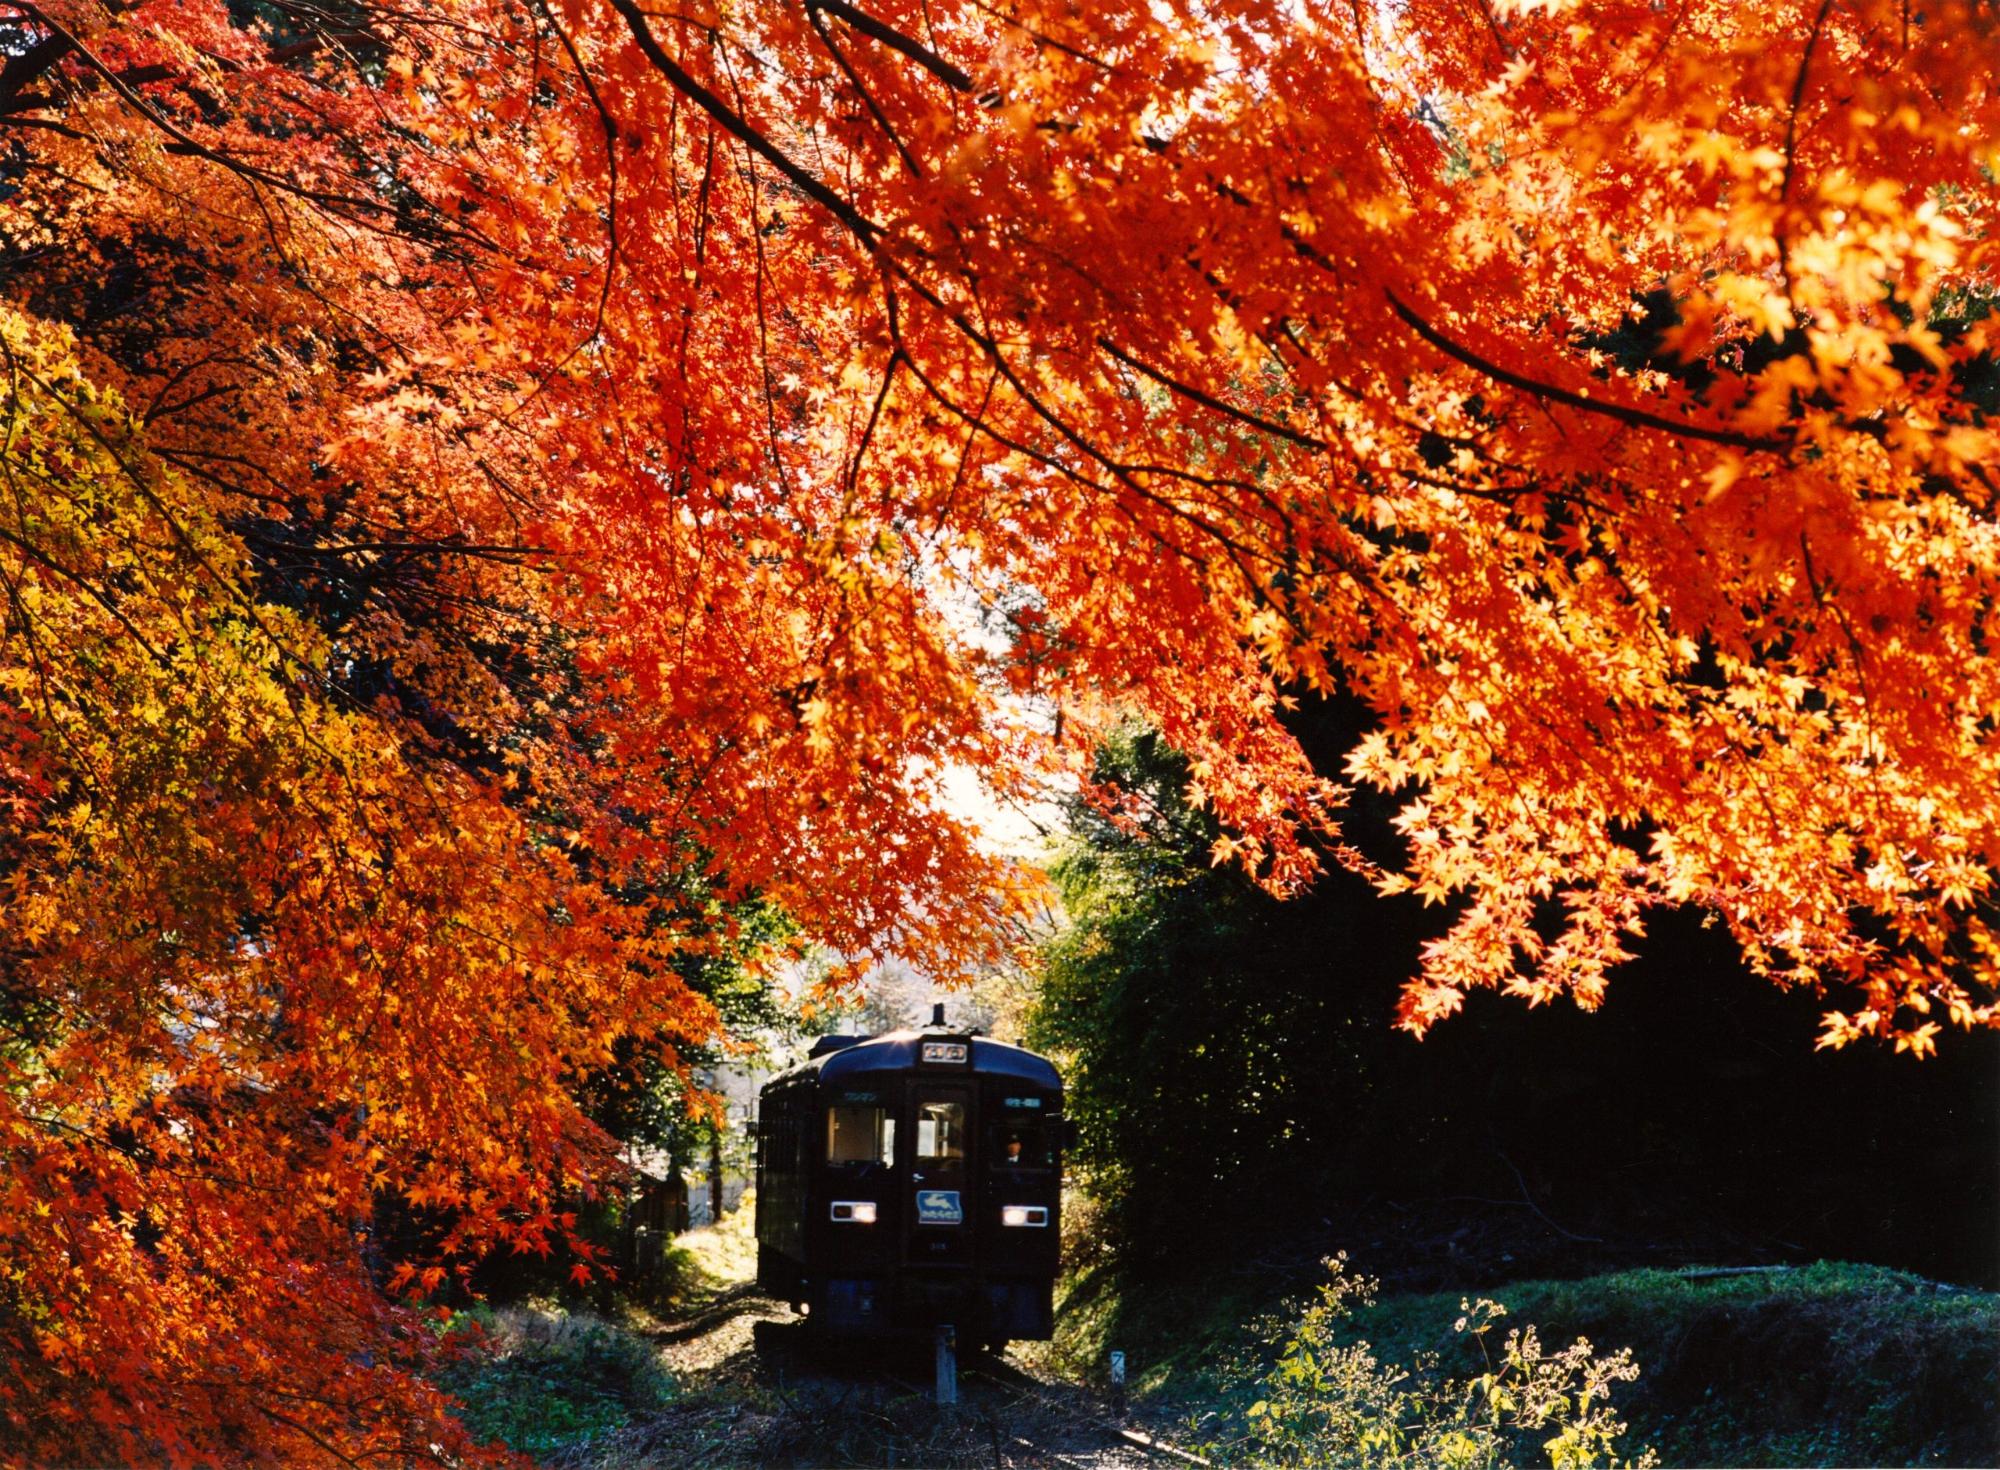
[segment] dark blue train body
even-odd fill
[[[967,1344],[1050,1337],[1059,1254],[1061,1158],[1067,1134],[1060,1077],[1049,1061],[1021,1048],[944,1028],[941,1017],[929,1028],[874,1037],[823,1037],[808,1060],[763,1088],[758,1129],[757,1216],[760,1286],[808,1314],[814,1327],[836,1334],[871,1335],[952,1322]]]

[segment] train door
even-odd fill
[[[972,1261],[972,1147],[973,1093],[967,1085],[919,1081],[910,1086],[912,1126],[903,1225],[906,1262],[912,1265],[966,1265]]]

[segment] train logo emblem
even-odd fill
[[[918,1190],[916,1197],[918,1223],[929,1224],[962,1224],[963,1216],[959,1191],[931,1190]]]

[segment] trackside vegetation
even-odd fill
[[[451,1326],[464,1352],[440,1378],[440,1385],[457,1398],[459,1421],[479,1443],[500,1442],[510,1449],[537,1459],[579,1450],[601,1436],[666,1407],[677,1397],[676,1385],[651,1344],[623,1327],[587,1314],[574,1316],[559,1309],[522,1306],[461,1314]]]
[[[1490,1299],[1462,1300],[1452,1332],[1480,1356],[1476,1370],[1461,1378],[1440,1371],[1436,1352],[1419,1353],[1407,1366],[1380,1358],[1370,1344],[1345,1330],[1353,1312],[1373,1299],[1373,1283],[1346,1275],[1342,1261],[1334,1260],[1331,1276],[1297,1320],[1246,1414],[1250,1458],[1273,1465],[1494,1467],[1546,1463],[1563,1470],[1584,1466],[1655,1466],[1651,1450],[1632,1456],[1619,1445],[1626,1428],[1611,1405],[1613,1390],[1640,1374],[1628,1348],[1599,1357],[1584,1337],[1553,1353],[1545,1349],[1535,1327],[1496,1330],[1507,1309]]]
[[[1388,1465],[1593,1463],[1576,1446],[1588,1442],[1598,1463],[1636,1461],[1649,1450],[1662,1466],[2000,1465],[2000,1297],[1873,1266],[1823,1261],[1799,1268],[1635,1270],[1566,1281],[1531,1280],[1466,1291],[1370,1295],[1342,1272],[1317,1287],[1243,1269],[1218,1281],[1212,1296],[1188,1281],[1129,1278],[1106,1266],[1075,1278],[1051,1362],[1084,1373],[1115,1345],[1130,1357],[1138,1412],[1229,1464],[1347,1463]],[[1523,1409],[1567,1394],[1542,1426]]]
[[[1991,1466],[2000,1463],[2000,1295],[1942,1285],[1904,1272],[1848,1263],[1821,1262],[1799,1268],[1717,1275],[1701,1271],[1636,1270],[1576,1281],[1527,1281],[1493,1291],[1518,1320],[1537,1322],[1551,1341],[1577,1335],[1630,1348],[1642,1371],[1619,1401],[1633,1438],[1652,1444],[1667,1465],[1883,1465]],[[1352,1328],[1391,1355],[1435,1346],[1446,1369],[1466,1372],[1468,1355],[1451,1330],[1460,1297],[1452,1292],[1387,1299],[1356,1315]]]
[[[1301,1277],[1239,1269],[1212,1282],[1133,1280],[1107,1268],[1073,1278],[1057,1341],[1023,1359],[1050,1376],[1099,1382],[1106,1349],[1116,1344],[1132,1362],[1135,1411],[1143,1423],[1223,1466],[1481,1466],[1987,1466],[2000,1464],[2000,1297],[1875,1267],[1833,1262],[1775,1270],[1700,1268],[1617,1272],[1573,1281],[1529,1280],[1468,1292],[1382,1294],[1337,1264]],[[481,1309],[455,1324],[469,1350],[444,1379],[474,1440],[498,1441],[544,1465],[615,1463],[632,1452],[690,1454],[704,1464],[747,1464],[781,1443],[796,1463],[872,1464],[870,1449],[909,1448],[924,1405],[898,1434],[860,1438],[819,1458],[757,1380],[729,1372],[680,1383],[660,1354],[656,1331],[545,1307]]]

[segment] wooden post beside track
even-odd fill
[[[936,1368],[936,1402],[941,1408],[955,1407],[957,1400],[957,1376],[954,1325],[947,1323],[937,1324],[935,1332]]]

